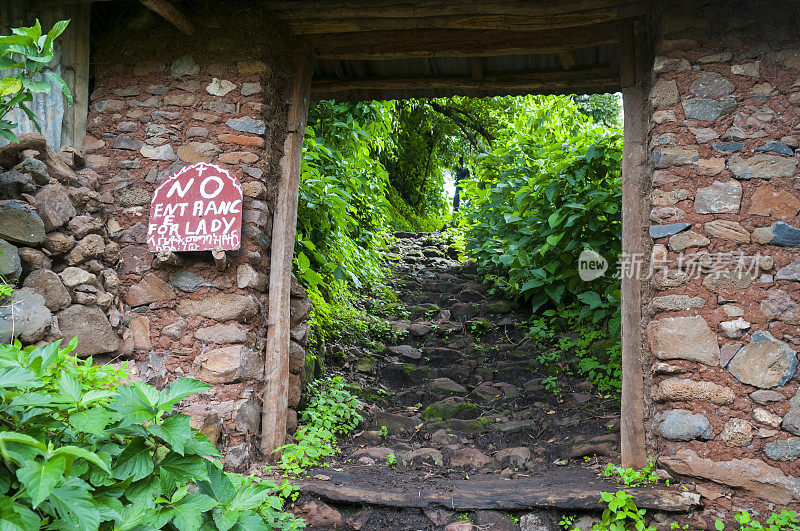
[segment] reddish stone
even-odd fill
[[[245,135],[226,134],[222,134],[218,136],[219,141],[225,143],[231,143],[246,146],[262,147],[265,146],[265,140],[261,137]]]

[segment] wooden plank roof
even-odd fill
[[[469,96],[509,95],[529,93],[585,93],[614,92],[634,83],[645,40],[645,19],[651,11],[650,0],[257,0],[247,5],[262,9],[265,17],[290,32],[300,44],[307,43],[314,54],[312,96],[318,99],[334,98],[342,100],[395,99],[444,96],[458,94]],[[188,34],[193,32],[190,7],[204,0],[137,0]],[[33,0],[41,6],[52,3],[84,3],[104,0]]]
[[[313,96],[320,99],[329,98],[348,100],[446,96],[456,94],[476,96],[533,93],[583,93],[614,92],[633,82],[636,49],[644,28],[643,21],[649,10],[648,0],[503,0],[487,1],[465,0],[267,0],[264,7],[298,38],[310,42],[314,56]]]

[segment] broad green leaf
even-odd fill
[[[87,491],[86,484],[75,478],[70,478],[67,482],[54,488],[49,499],[58,514],[65,522],[66,528],[84,531],[93,531],[97,529],[101,521],[100,513],[93,503]]]
[[[69,445],[56,448],[52,453],[53,456],[65,456],[68,460],[68,464],[70,464],[69,458],[81,458],[93,464],[99,468],[110,474],[111,471],[106,463],[95,453],[80,447]]]
[[[195,455],[187,456],[182,456],[174,452],[169,452],[159,464],[159,466],[162,472],[166,472],[179,481],[200,480],[208,480],[208,477],[204,458]]]
[[[41,383],[36,374],[29,370],[22,367],[12,367],[14,366],[0,369],[0,388],[25,387],[39,386]]]
[[[11,94],[15,94],[22,90],[23,86],[22,82],[18,79],[13,77],[8,77],[0,79],[0,97],[4,97]]]
[[[144,506],[135,504],[129,504],[124,506],[119,513],[119,517],[115,519],[113,531],[127,531],[136,527],[144,522],[146,514]]]
[[[69,418],[69,422],[76,430],[94,435],[102,435],[106,427],[110,422],[109,411],[105,408],[100,406],[72,414]]]
[[[190,395],[203,392],[212,389],[210,385],[204,382],[198,380],[187,378],[178,378],[170,384],[169,391],[167,395],[167,400],[160,407],[170,406],[179,402]]]
[[[172,506],[175,512],[173,523],[180,531],[188,531],[199,530],[201,523],[202,513],[211,509],[217,506],[217,502],[210,497],[199,493],[190,493]]]
[[[174,452],[184,455],[184,445],[192,436],[192,430],[189,423],[189,416],[185,415],[177,414],[166,418],[161,424],[154,424],[148,427],[149,431],[166,442]]]
[[[42,73],[46,76],[56,85],[62,93],[67,101],[67,104],[70,105],[73,103],[73,97],[68,86],[64,80],[56,73],[52,71],[47,70]]]
[[[31,499],[32,506],[35,508],[50,496],[51,492],[57,483],[62,479],[65,468],[65,459],[61,458],[56,458],[44,463],[33,461],[18,469],[16,473],[17,477],[24,486]]]
[[[149,449],[146,445],[144,437],[135,437],[115,460],[112,475],[117,479],[123,480],[131,477],[133,481],[137,481],[149,475],[153,472],[154,468],[153,458]]]

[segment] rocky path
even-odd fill
[[[299,482],[304,492],[335,502],[378,504],[384,507],[371,522],[351,519],[338,524],[357,529],[440,529],[457,517],[455,503],[448,509],[419,510],[424,490],[431,501],[467,497],[461,509],[503,509],[503,504],[486,504],[499,480],[517,482],[522,489],[535,485],[528,493],[529,507],[559,505],[541,497],[542,492],[572,498],[569,487],[600,489],[599,473],[610,459],[619,462],[619,401],[598,396],[587,381],[558,380],[559,397],[542,382],[549,375],[541,369],[538,357],[546,351],[526,334],[530,313],[512,302],[491,295],[472,264],[459,262],[437,234],[398,233],[391,264],[391,283],[399,302],[374,305],[369,312],[386,320],[393,332],[384,346],[371,343],[344,346],[346,377],[361,386],[368,409],[364,428],[340,444],[341,453],[330,462],[331,469],[312,471],[310,480]],[[456,493],[454,481],[486,482],[485,494],[479,501]],[[417,508],[417,517],[396,513],[401,506]],[[310,526],[332,522],[318,519],[312,501]],[[505,518],[501,529],[518,529],[512,518]],[[413,493],[409,499],[391,493]],[[368,492],[384,494],[379,496],[363,498]],[[546,518],[555,527],[555,515]]]

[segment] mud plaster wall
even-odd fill
[[[652,75],[649,144],[653,174],[650,213],[654,274],[647,282],[651,295],[646,309],[653,385],[646,393],[649,407],[649,450],[670,473],[712,480],[700,493],[710,500],[734,487],[770,502],[785,504],[800,502],[800,400],[796,370],[800,331],[800,230],[800,186],[797,151],[800,140],[800,41],[796,9],[780,3],[760,6],[714,2],[703,7],[679,5],[662,15]]]
[[[117,271],[121,284],[119,327],[123,346],[110,356],[137,361],[139,377],[160,387],[179,377],[190,376],[213,384],[213,389],[190,400],[183,412],[193,415],[193,425],[208,435],[217,445],[230,469],[246,470],[258,447],[267,316],[270,238],[281,151],[285,137],[290,56],[286,40],[264,15],[226,4],[224,12],[204,11],[191,14],[197,31],[194,37],[186,37],[145,9],[136,9],[95,38],[93,61],[95,84],[91,95],[85,147],[87,166],[99,174],[100,191],[107,207],[109,235],[120,247],[121,261]],[[242,249],[227,253],[227,267],[220,272],[209,253],[180,253],[176,256],[155,256],[145,245],[150,199],[159,182],[184,166],[199,161],[218,163],[237,176],[244,189]],[[289,406],[297,407],[304,378],[304,346],[309,329],[305,319],[311,306],[296,282],[292,291],[292,345]],[[290,409],[289,429],[296,425],[296,412]]]

